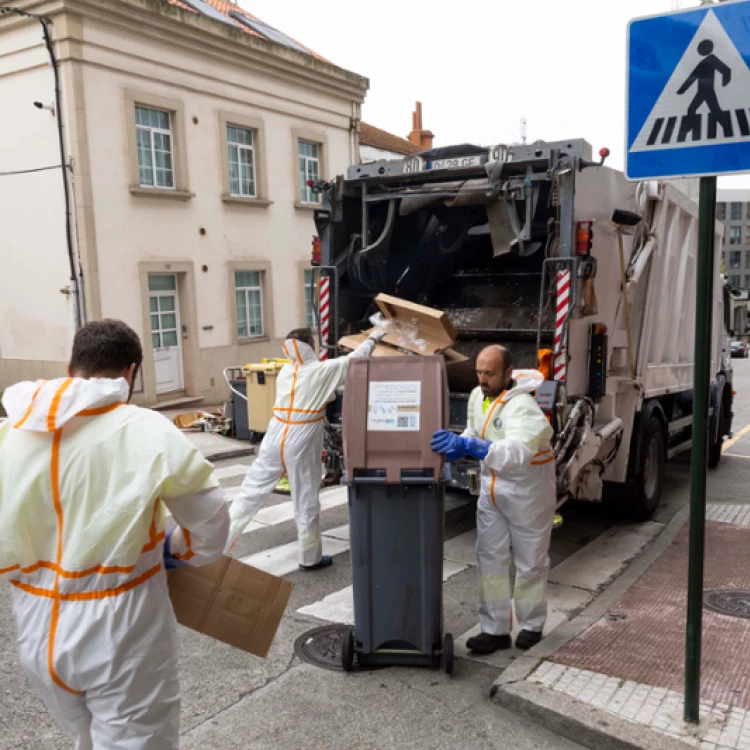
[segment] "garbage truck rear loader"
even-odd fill
[[[338,337],[366,329],[379,291],[446,311],[459,336],[455,349],[469,360],[448,366],[452,430],[465,429],[468,397],[476,382],[473,363],[481,348],[496,342],[510,348],[516,368],[540,368],[547,378],[535,396],[554,428],[559,503],[572,499],[601,502],[606,488],[630,518],[644,520],[654,513],[661,493],[665,462],[691,446],[697,206],[672,184],[661,182],[631,183],[619,172],[604,165],[606,150],[596,162],[588,142],[575,140],[485,148],[468,145],[435,149],[400,160],[357,165],[330,183],[318,185],[324,198],[315,218],[321,249],[319,273],[332,278],[330,339],[320,342],[335,357]],[[713,307],[712,376],[709,466],[718,465],[723,440],[731,431],[733,390],[729,355],[727,290],[719,271],[720,256],[717,251]],[[477,491],[477,466],[463,461],[452,466],[454,485]],[[331,413],[332,446],[335,442],[337,416]],[[723,231],[717,223],[717,248]]]

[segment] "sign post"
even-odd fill
[[[750,0],[741,0],[630,21],[628,32],[628,50],[626,174],[630,180],[700,177],[699,223],[695,296],[696,300],[688,583],[685,664],[685,721],[699,722],[707,463],[711,374],[711,336],[715,266],[714,257],[716,189],[717,175],[750,171]]]

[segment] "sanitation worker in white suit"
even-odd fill
[[[432,448],[452,462],[469,455],[481,460],[481,491],[477,507],[477,556],[480,594],[480,634],[469,639],[466,646],[475,651],[486,654],[511,647],[512,609],[510,578],[511,547],[516,576],[513,594],[520,630],[515,647],[525,651],[540,641],[547,614],[546,591],[549,566],[549,547],[556,502],[554,456],[550,447],[553,431],[532,394],[544,381],[542,374],[533,370],[513,371],[510,351],[494,345],[484,350],[477,359],[478,386],[471,394],[468,409],[468,426],[462,436],[442,430],[433,436]]]
[[[284,366],[277,377],[274,413],[256,459],[245,478],[238,496],[231,505],[231,529],[228,546],[232,547],[245,528],[268,498],[284,474],[288,476],[300,547],[300,569],[306,571],[318,570],[332,565],[332,557],[323,554],[319,520],[320,508],[319,495],[326,406],[335,396],[336,390],[343,385],[350,359],[368,357],[387,331],[377,329],[350,355],[321,362],[315,354],[313,333],[308,329],[297,329],[289,333],[283,347],[284,353],[291,363]]]
[[[20,662],[33,685],[61,726],[76,738],[78,750],[177,750],[179,741],[178,649],[176,623],[168,593],[165,566],[207,564],[219,558],[226,543],[229,526],[228,506],[210,465],[177,428],[157,412],[128,405],[143,350],[136,334],[122,322],[106,320],[89,324],[76,333],[68,378],[16,384],[5,391],[2,402],[9,419],[0,426],[0,577],[12,583]],[[179,525],[165,534],[165,505]]]

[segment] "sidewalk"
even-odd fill
[[[750,505],[709,505],[707,514],[705,569],[706,606],[704,610],[700,725],[688,725],[682,722],[688,542],[687,509],[680,512],[667,526],[655,544],[578,617],[561,627],[507,669],[493,687],[494,700],[528,715],[592,748],[652,748],[662,750],[691,746],[712,750],[750,750]],[[723,615],[709,608],[714,603],[728,611]]]
[[[255,446],[246,441],[233,440],[211,432],[198,432],[184,431],[183,434],[190,440],[192,444],[200,450],[208,461],[216,461],[255,455],[256,451]],[[163,410],[158,412],[171,421],[178,415],[193,411],[216,411],[221,410],[221,406],[192,408],[187,408]]]

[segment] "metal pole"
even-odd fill
[[[700,183],[699,223],[696,288],[696,317],[694,363],[690,520],[685,673],[685,722],[697,723],[699,718],[704,562],[707,456],[711,353],[711,331],[713,302],[716,177],[702,177]]]

